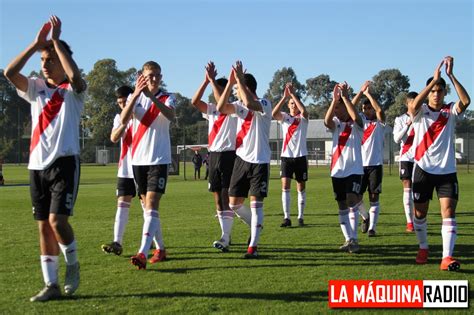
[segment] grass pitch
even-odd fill
[[[282,219],[281,200],[281,188],[277,167],[272,168],[269,196],[264,203],[265,220],[259,248],[260,260],[242,260],[250,230],[241,222],[235,219],[230,253],[221,253],[212,247],[212,242],[220,237],[220,229],[216,218],[212,195],[208,193],[206,180],[194,181],[189,171],[187,182],[180,176],[170,176],[166,193],[161,202],[160,214],[169,260],[155,265],[148,265],[146,270],[138,271],[129,262],[129,257],[139,248],[143,218],[138,201],[134,199],[124,240],[123,256],[106,255],[100,249],[101,244],[112,241],[116,201],[115,196],[116,166],[83,166],[79,194],[71,222],[76,234],[81,265],[81,285],[73,298],[43,303],[30,303],[29,298],[43,286],[39,260],[39,249],[36,223],[32,218],[26,166],[5,165],[3,171],[7,186],[0,187],[0,313],[55,313],[88,314],[107,313],[294,313],[301,314],[334,313],[349,313],[342,310],[329,310],[327,301],[328,279],[376,279],[473,280],[474,266],[474,175],[461,168],[458,175],[461,190],[457,213],[458,233],[455,255],[462,263],[461,272],[454,273],[438,271],[441,254],[441,220],[437,199],[432,202],[428,222],[429,226],[430,260],[428,265],[420,266],[414,264],[417,248],[416,235],[405,233],[405,218],[402,205],[402,187],[395,170],[385,172],[377,237],[369,239],[366,234],[360,234],[361,253],[356,255],[339,252],[338,247],[343,243],[328,169],[324,167],[311,167],[307,191],[307,207],[305,213],[305,227],[279,228]],[[296,226],[296,193],[293,181],[292,198],[292,220]],[[393,313],[398,312],[413,313],[415,310],[361,310],[361,312]],[[64,279],[65,266],[61,257],[60,280]],[[448,313],[469,313],[469,310],[455,310]],[[447,310],[430,310],[430,313],[447,313]],[[473,292],[471,288],[469,302],[473,303]]]

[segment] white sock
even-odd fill
[[[298,191],[298,219],[303,219],[304,217],[304,211],[306,203],[306,194],[305,190],[301,191]]]
[[[415,216],[413,221],[414,227],[417,237],[419,244],[419,248],[422,249],[428,249],[427,234],[427,221],[426,217],[421,219],[416,218],[416,216]]]
[[[351,228],[349,220],[349,209],[345,209],[343,210],[339,210],[339,220],[341,229],[343,234],[346,241],[350,240],[351,236]]]
[[[379,215],[380,211],[380,203],[378,202],[372,202],[370,203],[371,207],[369,210],[370,219],[369,230],[373,230],[375,231],[378,220]]]
[[[222,235],[221,233],[221,239],[227,244],[228,244],[230,239],[230,235],[232,230],[234,216],[234,212],[231,210],[225,210],[223,211],[217,211],[217,215],[221,228]]]
[[[242,204],[236,205],[229,204],[230,209],[233,210],[236,215],[245,223],[249,226],[251,225],[252,215],[250,209],[246,206]]]
[[[128,222],[129,214],[130,203],[123,201],[119,201],[117,205],[117,209],[116,214],[114,226],[114,242],[118,242],[116,243],[122,244],[123,240],[123,236],[125,231],[125,228]]]
[[[363,201],[362,199],[356,206],[358,207],[360,215],[364,220],[367,220],[369,218],[369,214],[368,214]]]
[[[456,220],[457,219],[453,218],[442,219],[442,226],[441,231],[443,243],[443,258],[450,256],[453,256],[453,252],[457,235],[457,227]]]
[[[406,217],[407,223],[412,223],[413,219],[413,200],[412,189],[410,188],[404,188],[403,195],[403,204]]]
[[[263,211],[263,202],[259,201],[253,201],[255,202],[251,202],[251,211],[252,215],[251,228],[251,240],[249,244],[249,247],[257,247],[259,239],[260,234],[262,229],[263,219],[264,218]]]
[[[161,221],[159,216],[159,212],[157,210],[158,215],[157,220],[157,225],[155,234],[153,239],[156,249],[164,250],[165,248],[162,234]]]
[[[159,221],[159,215],[157,210],[150,209],[145,212],[145,218],[143,226],[141,244],[140,248],[138,252],[143,253],[146,257],[150,249],[153,238],[154,237],[160,222]]]
[[[44,281],[46,285],[50,283],[53,284],[58,284],[58,274],[59,260],[59,256],[44,255],[40,255],[41,267]]]
[[[351,229],[350,238],[358,240],[358,233],[359,215],[359,211],[357,205],[354,207],[349,207],[349,220]]]
[[[74,239],[70,244],[66,245],[59,243],[58,243],[63,254],[67,265],[71,265],[75,264],[78,260],[77,255],[77,247],[76,242]]]
[[[286,219],[290,219],[290,212],[291,196],[289,188],[288,190],[283,189],[282,192],[282,206],[285,220]]]

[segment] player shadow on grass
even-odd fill
[[[234,299],[257,300],[277,301],[294,302],[328,302],[328,295],[327,291],[309,291],[307,292],[303,292],[291,293],[287,292],[281,293],[243,293],[239,292],[233,293],[205,293],[183,292],[156,292],[140,293],[120,294],[98,295],[79,295],[69,298],[74,300],[97,299],[135,298],[200,298],[223,299]]]

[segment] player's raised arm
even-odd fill
[[[335,126],[333,119],[335,115],[335,107],[338,102],[340,102],[340,89],[337,83],[334,87],[333,92],[333,98],[324,118],[324,122],[325,126],[331,130],[334,130]]]
[[[415,117],[422,105],[424,100],[426,99],[428,95],[431,90],[437,83],[440,80],[441,76],[441,69],[445,61],[445,59],[444,58],[436,68],[434,73],[433,78],[431,81],[419,94],[408,106],[408,113],[413,117]]]
[[[20,72],[31,57],[34,53],[47,45],[47,37],[51,29],[51,24],[48,22],[42,26],[37,35],[35,39],[27,48],[11,61],[5,69],[4,72],[5,77],[18,89],[23,92],[26,92],[28,87],[28,79],[23,75]]]
[[[447,76],[449,77],[454,87],[459,98],[459,100],[456,104],[456,109],[459,114],[465,111],[468,106],[469,106],[470,102],[470,98],[466,90],[465,89],[459,82],[454,75],[453,71],[454,65],[454,58],[450,56],[446,56],[444,60],[445,60],[445,67]]]
[[[365,90],[369,87],[370,83],[370,81],[365,81],[358,93],[355,96],[352,100],[352,103],[357,107],[360,100],[360,99],[364,93]]]
[[[60,41],[61,27],[61,21],[58,17],[54,15],[50,17],[51,31],[51,38],[56,52],[63,68],[65,72],[67,78],[75,92],[78,93],[85,91],[86,87],[86,83],[82,77],[79,69],[71,55],[64,46],[63,42]]]
[[[245,72],[244,74],[243,66],[241,61],[237,61],[233,67],[237,84],[242,100],[243,104],[249,109],[255,111],[263,112],[263,108],[261,104],[257,100],[255,94],[249,90],[245,82]]]
[[[341,98],[346,108],[349,115],[354,122],[361,127],[363,127],[363,122],[361,118],[350,99],[348,94],[349,86],[346,81],[345,83],[339,84],[339,86],[341,90]]]
[[[232,92],[233,86],[235,85],[236,81],[234,69],[232,69],[226,86],[220,98],[217,103],[217,110],[222,113],[225,114],[231,114],[235,113],[235,108],[233,104],[228,103],[228,100]]]
[[[373,96],[370,92],[370,84],[367,84],[367,85],[363,91],[363,93],[367,98],[370,102],[376,114],[377,120],[383,123],[385,123],[385,114],[383,110],[378,102]]]
[[[294,91],[292,84],[290,83],[288,87],[290,94],[290,96],[295,103],[302,116],[306,119],[308,119],[309,115],[309,114],[305,106],[295,94]]]
[[[140,73],[137,78],[134,91],[131,95],[131,97],[127,100],[127,104],[126,105],[123,109],[120,116],[122,126],[123,125],[127,125],[130,120],[132,117],[134,109],[135,104],[138,98],[142,92],[146,89],[147,89],[147,82],[144,76]]]
[[[216,73],[212,62],[209,62],[206,66],[206,71],[204,80],[192,98],[191,103],[191,104],[201,112],[203,113],[207,113],[207,103],[203,101],[202,100],[203,95],[207,87],[211,81],[212,80],[216,81],[215,80]]]
[[[290,97],[290,93],[289,88],[287,83],[285,86],[284,93],[281,99],[273,109],[272,113],[272,117],[277,120],[281,121],[283,118],[283,116],[281,112],[281,109],[284,104],[288,99]]]

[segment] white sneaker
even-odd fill
[[[42,302],[50,300],[57,299],[61,297],[61,292],[58,285],[52,283],[48,283],[38,294],[30,298],[31,303],[32,302]]]
[[[76,264],[70,265],[66,265],[66,272],[64,289],[65,295],[71,296],[77,289],[79,285],[80,279],[80,272],[79,274],[80,267],[79,262],[74,263]]]

